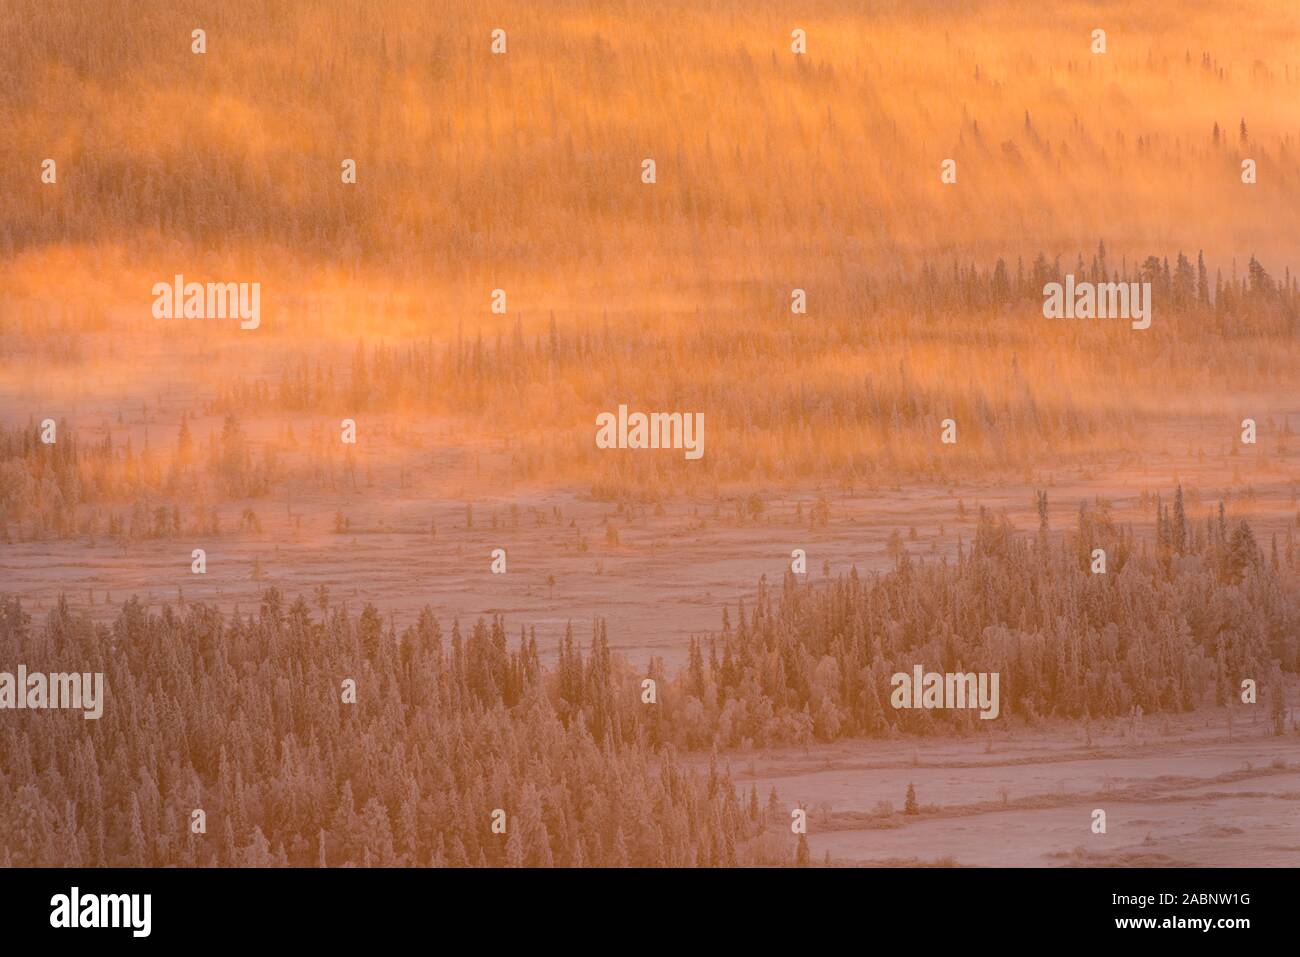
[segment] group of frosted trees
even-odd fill
[[[1293,536],[1263,551],[1246,521],[1229,522],[1222,510],[1197,523],[1186,518],[1180,489],[1172,506],[1159,505],[1157,542],[1136,540],[1130,530],[1114,525],[1101,508],[1082,507],[1075,530],[1055,537],[1044,522],[1036,536],[1016,535],[1004,519],[982,511],[974,541],[952,561],[917,563],[903,553],[891,573],[863,580],[855,571],[813,588],[788,576],[778,593],[760,584],[757,600],[714,636],[692,643],[688,668],[674,683],[680,718],[670,722],[678,743],[688,746],[767,745],[901,731],[922,734],[991,729],[973,710],[894,710],[890,705],[890,676],[921,664],[926,672],[999,672],[1002,721],[1036,721],[1044,718],[1107,719],[1239,702],[1244,678],[1263,690],[1259,705],[1283,729],[1284,674],[1300,670],[1300,573]],[[1105,573],[1095,573],[1097,549],[1105,553]]]
[[[725,770],[688,769],[631,722],[620,722],[607,643],[599,634],[588,658],[569,648],[559,671],[542,668],[534,639],[523,634],[513,648],[499,619],[445,635],[430,613],[399,634],[369,605],[357,617],[337,608],[315,618],[302,598],[288,606],[271,590],[254,616],[230,615],[195,605],[151,615],[132,599],[110,627],[90,625],[61,603],[36,625],[13,598],[0,600],[0,644],[6,661],[25,661],[32,670],[69,665],[105,673],[109,696],[100,721],[85,721],[80,711],[6,712],[0,738],[0,865],[201,865],[700,866],[793,862],[795,846],[787,809],[740,794]],[[346,702],[348,680],[355,682],[355,703]]]
[[[1083,507],[1076,529],[1059,536],[1048,527],[1045,500],[1038,534],[1017,534],[1004,520],[982,513],[974,540],[951,561],[917,562],[902,551],[889,573],[760,587],[756,600],[725,616],[721,632],[692,642],[686,666],[670,676],[659,659],[640,669],[613,652],[600,619],[585,653],[569,629],[548,667],[531,631],[511,637],[499,616],[445,632],[429,610],[400,631],[371,605],[355,615],[322,599],[317,610],[269,590],[253,615],[190,604],[150,613],[132,598],[111,625],[92,624],[61,603],[35,623],[14,598],[0,599],[0,653],[32,670],[103,671],[109,691],[101,720],[85,721],[79,711],[7,711],[0,738],[0,863],[23,865],[710,865],[807,863],[809,849],[790,833],[790,807],[737,786],[716,753],[708,765],[683,753],[898,733],[965,733],[1056,718],[1107,720],[1237,702],[1241,680],[1254,679],[1279,733],[1287,733],[1282,675],[1300,668],[1300,614],[1294,541],[1261,550],[1247,524],[1216,513],[1189,519],[1180,494],[1158,506],[1158,541],[1142,540],[1111,522],[1101,507]],[[889,706],[889,676],[920,663],[928,672],[997,671],[1001,676],[1001,716],[981,723],[972,711],[896,711]],[[1104,575],[1092,572],[1098,547],[1109,557]]]

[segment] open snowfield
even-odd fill
[[[809,809],[809,845],[817,861],[829,852],[834,862],[872,865],[943,864],[962,866],[1295,866],[1300,860],[1300,750],[1294,734],[1273,736],[1264,717],[1238,704],[1230,741],[1225,709],[1091,725],[1090,730],[1063,724],[998,730],[986,738],[912,738],[889,741],[860,741],[724,756],[744,792],[756,785],[762,801],[774,787],[784,802]],[[907,785],[914,785],[921,813],[903,814]],[[1091,832],[1093,810],[1106,811],[1106,834]]]

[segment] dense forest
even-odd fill
[[[255,617],[228,616],[197,606],[150,616],[132,599],[111,629],[91,627],[60,606],[35,630],[15,599],[0,603],[5,658],[43,664],[76,661],[78,668],[105,671],[111,700],[101,721],[87,723],[78,712],[14,713],[0,727],[0,793],[9,812],[0,817],[0,863],[16,865],[562,865],[727,865],[762,862],[765,811],[744,803],[725,773],[686,772],[667,751],[655,754],[619,728],[606,644],[599,640],[576,674],[546,674],[529,639],[510,651],[499,619],[444,637],[431,614],[396,636],[372,606],[355,617],[337,608],[316,619],[302,599],[289,606],[269,592]],[[490,815],[498,808],[507,811],[507,835],[493,834]],[[210,834],[191,833],[191,813],[203,808]],[[356,681],[356,704],[343,703],[342,681]],[[766,851],[774,863],[789,856],[779,842]]]
[[[1154,542],[1112,524],[1101,506],[1084,504],[1075,528],[1059,535],[1048,526],[1045,496],[1037,534],[1017,534],[1004,519],[982,513],[976,536],[953,561],[919,562],[900,552],[893,570],[864,579],[855,573],[812,584],[788,576],[778,592],[760,582],[756,599],[724,614],[722,630],[692,642],[688,666],[670,677],[656,658],[642,671],[614,652],[600,620],[585,654],[569,631],[548,667],[528,630],[512,639],[500,616],[445,631],[429,610],[400,632],[369,604],[357,615],[319,595],[315,605],[268,590],[255,614],[230,613],[191,603],[149,611],[132,598],[109,627],[75,616],[63,601],[36,624],[15,597],[0,599],[0,654],[33,670],[104,671],[109,692],[102,719],[87,722],[77,711],[13,712],[0,727],[0,861],[13,865],[723,865],[808,863],[807,845],[790,832],[790,810],[777,795],[739,787],[717,751],[868,735],[989,732],[971,711],[895,711],[888,707],[888,679],[894,670],[999,671],[1004,682],[999,726],[1062,718],[1123,719],[1231,702],[1242,678],[1256,679],[1277,733],[1287,733],[1283,675],[1300,669],[1300,594],[1294,545],[1259,547],[1248,524],[1219,512],[1191,520],[1179,489],[1170,502],[1156,502]],[[1096,547],[1109,555],[1106,574],[1092,573]],[[684,751],[714,752],[708,773]],[[190,829],[194,809],[205,811],[205,834]],[[492,831],[492,814],[506,812],[506,833]],[[654,702],[646,701],[646,677],[655,681]]]

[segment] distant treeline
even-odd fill
[[[1150,412],[1165,394],[1184,397],[1183,408],[1212,403],[1222,416],[1189,437],[1189,453],[1227,452],[1244,415],[1258,419],[1261,437],[1248,463],[1268,468],[1293,433],[1283,406],[1239,398],[1243,380],[1255,391],[1282,394],[1300,377],[1300,354],[1295,347],[1300,288],[1289,269],[1276,278],[1251,256],[1241,275],[1210,274],[1201,255],[1113,262],[1101,244],[1086,257],[975,264],[925,262],[915,273],[863,275],[847,286],[809,288],[812,315],[789,314],[790,290],[769,285],[741,288],[724,316],[705,313],[642,324],[633,319],[525,321],[513,313],[444,340],[359,343],[343,360],[332,346],[288,349],[278,376],[216,379],[216,395],[188,413],[219,417],[205,436],[193,434],[188,414],[168,425],[176,432],[141,448],[107,430],[88,441],[60,423],[58,447],[39,444],[35,421],[0,430],[0,539],[88,536],[128,541],[217,528],[216,504],[288,489],[356,490],[361,481],[354,447],[338,441],[341,419],[356,419],[366,451],[388,415],[402,434],[428,414],[444,416],[477,437],[491,436],[507,454],[492,466],[508,481],[561,480],[588,486],[598,497],[651,499],[675,492],[709,494],[725,483],[952,481],[1054,464],[1089,465],[1162,447],[1168,424]],[[697,462],[677,454],[599,450],[594,444],[596,416],[623,403],[640,410],[703,412],[707,451]],[[1080,282],[1151,282],[1154,324],[1142,332],[1110,320],[1051,320],[1041,317],[1043,286],[1069,272]],[[259,419],[287,414],[304,418],[298,429],[281,421],[272,436],[252,427]],[[391,450],[403,475],[423,468],[415,453],[406,447]],[[956,444],[940,444],[941,422],[956,423]]]
[[[690,482],[821,479],[884,481],[897,476],[952,477],[1043,464],[1046,448],[1056,461],[1148,448],[1160,426],[1136,411],[1150,402],[1151,381],[1172,394],[1211,395],[1246,376],[1260,389],[1285,388],[1300,372],[1294,347],[1300,299],[1296,276],[1274,277],[1252,256],[1239,276],[1209,272],[1201,255],[1112,262],[1101,243],[1088,257],[976,264],[928,262],[910,274],[861,274],[847,284],[809,285],[809,315],[790,315],[791,289],[770,283],[737,289],[726,308],[701,308],[695,316],[610,320],[493,316],[446,341],[357,344],[349,361],[306,351],[287,358],[277,379],[240,380],[222,391],[210,411],[243,415],[273,410],[347,415],[434,413],[468,418],[507,443],[512,474],[523,479],[557,477],[589,483],[602,495],[677,487]],[[606,455],[594,448],[594,416],[623,402],[640,409],[704,411],[709,451],[697,463],[666,455]],[[1123,322],[1043,319],[1043,286],[1069,272],[1079,281],[1152,283],[1153,328],[1134,333]],[[958,444],[941,448],[936,437],[946,417],[960,425]],[[1133,395],[1132,403],[1115,403],[1115,395]]]
[[[1048,717],[1129,718],[1230,700],[1244,677],[1256,679],[1279,731],[1284,730],[1282,673],[1296,671],[1300,620],[1294,548],[1260,550],[1248,525],[1219,514],[1190,522],[1178,497],[1158,511],[1158,541],[1145,545],[1089,507],[1069,534],[1016,535],[1006,522],[984,513],[974,540],[953,562],[916,562],[902,553],[894,570],[864,580],[855,573],[814,586],[788,578],[778,594],[766,586],[715,635],[692,643],[688,666],[670,678],[658,658],[641,670],[612,652],[601,620],[585,655],[568,631],[554,667],[543,666],[534,633],[511,640],[500,616],[445,633],[429,610],[400,632],[369,604],[357,616],[319,596],[316,608],[268,590],[254,615],[192,605],[150,613],[132,598],[111,625],[93,624],[61,603],[36,627],[15,597],[0,599],[0,660],[44,671],[103,671],[109,688],[102,719],[87,722],[79,711],[6,711],[0,728],[0,863],[14,865],[708,865],[808,863],[807,843],[791,835],[789,807],[736,786],[715,758],[708,774],[682,766],[679,750],[808,743],[851,735],[960,732]],[[998,671],[1002,676],[1002,718],[981,723],[972,711],[895,711],[888,706],[889,675],[916,664],[935,671]],[[1091,572],[1095,547],[1109,555],[1106,574]],[[194,810],[203,809],[207,833],[192,833]],[[496,810],[506,812],[506,833],[491,830]],[[346,702],[348,680],[355,681],[355,703]]]

